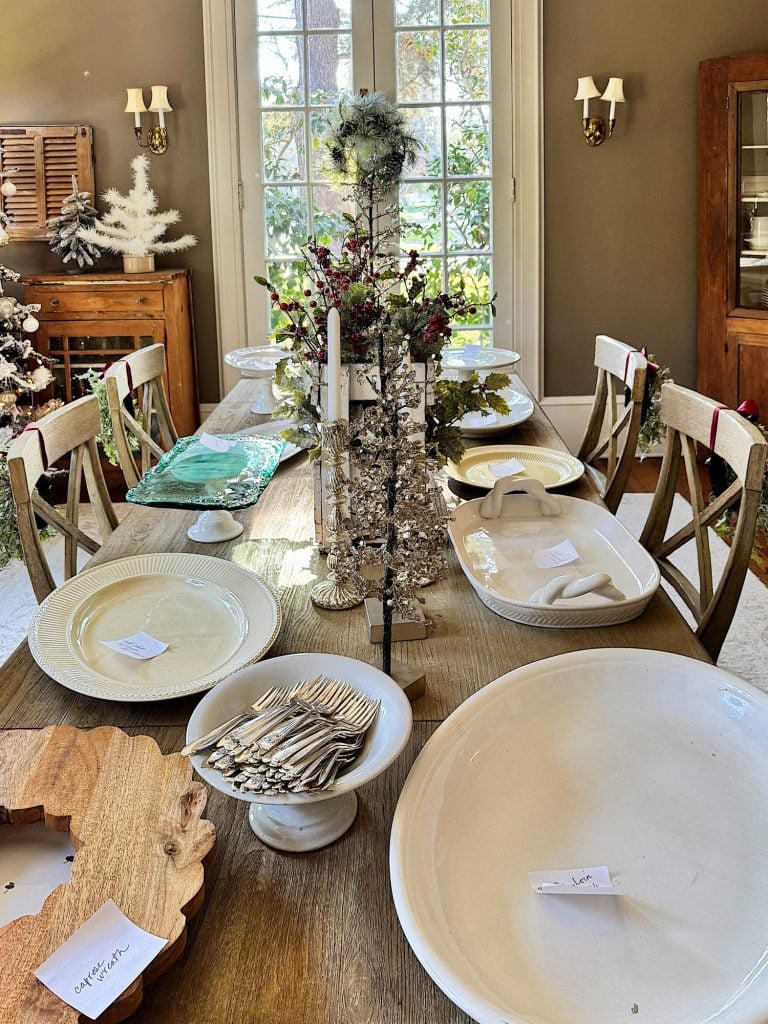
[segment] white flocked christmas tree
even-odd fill
[[[155,254],[177,252],[195,245],[197,240],[193,234],[186,234],[175,240],[165,241],[163,238],[169,226],[178,222],[182,216],[175,208],[164,212],[157,212],[158,200],[149,183],[150,160],[143,154],[132,159],[133,187],[125,196],[114,187],[103,193],[103,198],[110,208],[92,227],[80,230],[79,237],[96,245],[101,249],[126,256],[140,257]]]
[[[59,216],[49,220],[47,225],[49,229],[49,246],[52,251],[61,257],[64,264],[75,262],[80,270],[94,265],[101,255],[99,247],[92,242],[84,240],[80,234],[81,230],[92,227],[96,220],[97,210],[90,204],[91,192],[80,191],[76,174],[72,176],[72,192],[65,199]]]

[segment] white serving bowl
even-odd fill
[[[294,852],[313,850],[329,844],[345,833],[354,821],[357,810],[356,789],[375,778],[395,760],[406,744],[412,728],[411,706],[402,689],[393,679],[371,665],[345,656],[316,653],[305,653],[277,657],[241,670],[220,683],[198,704],[189,721],[186,742],[191,743],[247,708],[272,686],[288,685],[320,675],[346,681],[362,692],[381,701],[379,711],[367,735],[365,746],[352,766],[339,777],[333,790],[314,793],[267,795],[239,793],[216,769],[201,767],[208,752],[193,755],[191,760],[200,777],[218,791],[250,803],[249,820],[256,835],[269,846]]]
[[[606,649],[575,652],[530,664],[497,679],[469,698],[440,726],[421,751],[402,790],[393,821],[390,850],[391,890],[401,925],[416,955],[441,989],[479,1024],[765,1024],[768,1018],[768,695],[705,662],[657,651]],[[623,895],[562,895],[533,893],[527,872],[606,865]]]

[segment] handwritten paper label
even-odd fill
[[[464,359],[471,361],[477,359],[482,349],[482,346],[478,344],[468,344],[464,346],[462,354]]]
[[[525,471],[523,464],[513,457],[503,462],[498,462],[490,464],[489,468],[492,475],[499,479],[511,475],[518,474]]]
[[[223,453],[228,451],[235,446],[238,442],[234,440],[227,440],[223,438],[203,432],[198,439],[201,445],[215,452]]]
[[[168,644],[161,641],[144,632],[140,631],[128,637],[113,641],[100,641],[103,645],[117,652],[138,660],[145,660],[155,657],[167,650]]]
[[[108,900],[34,972],[37,978],[65,1002],[89,1018],[96,1019],[131,984],[166,945],[167,940],[144,931],[126,917],[112,900]]]
[[[551,548],[536,550],[531,554],[537,567],[542,569],[553,568],[566,565],[578,560],[579,555],[572,543],[568,538],[557,545]]]
[[[532,871],[528,873],[530,883],[534,892],[545,894],[613,895],[623,894],[623,889],[612,882],[607,866],[546,871]]]
[[[469,413],[468,421],[471,426],[479,426],[495,424],[497,421],[497,415],[492,412],[486,415],[479,411]]]

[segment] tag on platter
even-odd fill
[[[578,560],[579,554],[570,540],[566,538],[565,540],[551,548],[535,550],[531,554],[537,567],[541,569],[554,568],[570,564]]]
[[[155,657],[167,650],[169,645],[144,632],[140,631],[128,637],[113,641],[100,641],[103,645],[117,652],[138,660],[147,660]]]
[[[221,453],[226,452],[235,446],[238,442],[233,440],[228,440],[203,432],[198,439],[200,444],[212,451]]]
[[[511,458],[502,462],[494,462],[489,465],[489,469],[492,475],[498,479],[525,472],[525,466],[515,458]]]
[[[622,887],[613,883],[607,866],[545,871],[528,871],[529,881],[534,892],[538,894],[614,895],[623,895]]]

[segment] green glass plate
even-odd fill
[[[127,491],[127,500],[137,504],[195,510],[220,509],[235,511],[255,504],[276,470],[285,442],[277,437],[223,434],[215,436],[237,444],[225,452],[215,452],[201,444],[198,437],[183,437],[144,476],[135,487]]]

